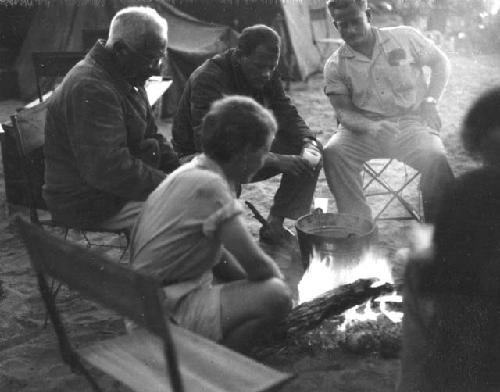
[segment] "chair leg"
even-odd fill
[[[413,207],[413,206],[406,201],[400,194],[409,184],[415,180],[419,173],[417,172],[409,179],[398,189],[394,191],[383,179],[376,177],[375,181],[381,185],[386,191],[392,195],[391,199],[386,204],[383,209],[379,212],[375,218],[375,220],[379,218],[382,213],[387,209],[391,202],[397,198],[398,200],[411,216],[414,219],[420,222],[421,218],[417,211]]]
[[[62,321],[59,315],[55,302],[55,296],[49,287],[46,278],[39,272],[37,276],[38,283],[41,295],[47,309],[47,313],[50,317],[57,337],[62,357],[65,363],[69,365],[72,371],[79,371],[87,380],[95,392],[103,392],[91,375],[81,362],[79,357],[72,348],[67,335]],[[56,295],[61,286],[61,283],[55,291]],[[54,286],[54,281],[52,281],[51,286]]]
[[[56,298],[59,291],[63,284],[59,282],[56,287],[56,280],[52,280],[50,286],[49,294],[54,302]],[[43,328],[46,328],[48,324],[49,314],[46,310],[44,319]]]
[[[95,392],[104,392],[102,388],[99,386],[90,373],[81,362],[78,356],[74,354],[74,358],[72,358],[72,362],[71,367],[72,371],[82,374],[87,380],[88,382],[91,386],[94,391]]]
[[[381,176],[393,161],[393,159],[389,159],[380,170],[376,170],[366,163],[364,167],[363,173],[367,173],[370,177],[369,181],[362,187],[364,191],[372,184],[375,182],[383,187],[385,191],[379,191],[366,194],[366,196],[387,195],[391,195],[390,199],[384,205],[374,218],[374,220],[407,220],[414,219],[420,222],[423,220],[421,212],[416,210],[403,196],[404,189],[417,178],[420,173],[417,172],[412,175],[407,174],[406,165],[404,168],[404,183],[399,189],[393,189]],[[381,218],[381,216],[396,198],[402,206],[408,212],[409,216],[403,217],[397,217]]]
[[[119,258],[119,262],[122,262],[126,253],[129,248],[130,242],[130,237],[128,232],[124,232],[123,234],[125,237],[126,241],[126,245],[123,249],[121,254]]]
[[[365,163],[364,167],[364,171],[368,172],[371,178],[370,179],[363,187],[363,190],[366,190],[376,179],[380,178],[381,174],[387,169],[392,162],[393,161],[392,159],[387,161],[381,169],[377,171],[374,169],[369,165]]]

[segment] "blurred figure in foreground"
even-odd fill
[[[465,149],[482,163],[482,167],[460,176],[447,194],[436,221],[431,255],[414,254],[407,267],[405,278],[402,369],[398,392],[424,392],[459,391],[489,392],[500,390],[500,160],[500,87],[483,94],[473,105],[464,120],[461,136]]]
[[[291,294],[277,265],[257,245],[245,225],[241,214],[243,210],[236,196],[236,186],[247,181],[260,169],[269,150],[277,127],[274,117],[253,99],[240,96],[230,96],[215,102],[204,119],[201,143],[204,152],[172,173],[149,197],[132,233],[131,260],[133,267],[153,274],[164,281],[167,300],[165,306],[180,325],[239,351],[246,351],[263,331],[286,316],[291,307]],[[212,270],[215,266],[218,275],[230,283],[214,284]]]

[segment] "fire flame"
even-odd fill
[[[377,256],[373,250],[370,250],[362,256],[359,262],[349,265],[342,263],[338,264],[343,266],[338,268],[334,254],[323,255],[315,249],[313,250],[309,266],[298,285],[299,304],[314,299],[320,295],[341,285],[351,283],[359,279],[377,278],[382,283],[393,283],[393,280],[390,266],[388,262],[385,258]]]
[[[374,250],[370,250],[363,255],[358,263],[349,264],[338,262],[337,264],[333,254],[323,255],[314,248],[309,266],[298,285],[299,304],[313,299],[326,292],[344,284],[348,284],[360,279],[378,278],[374,285],[386,283],[394,283],[390,265],[387,259],[378,255]],[[393,294],[382,296],[374,300],[379,303],[379,310],[375,311],[369,301],[362,305],[356,306],[344,312],[345,321],[338,329],[345,330],[346,326],[357,321],[375,321],[382,314],[395,323],[400,323],[404,314],[388,309],[387,303],[402,303],[402,297],[394,292]]]

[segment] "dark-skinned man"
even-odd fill
[[[187,161],[201,152],[201,126],[203,117],[208,111],[212,103],[223,96],[237,94],[251,97],[272,111],[278,122],[278,130],[270,151],[266,156],[263,168],[253,177],[252,182],[261,181],[282,173],[280,185],[276,193],[265,225],[260,232],[261,239],[270,242],[279,242],[285,237],[284,218],[295,219],[309,212],[320,168],[321,146],[284,92],[276,70],[280,54],[280,38],[275,31],[264,25],[256,25],[244,29],[239,39],[238,46],[208,60],[192,73],[186,85],[174,120],[172,132],[174,148],[182,161]]]

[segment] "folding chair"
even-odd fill
[[[23,193],[29,210],[31,222],[45,226],[56,227],[61,227],[64,231],[65,239],[70,229],[78,231],[84,239],[88,247],[95,246],[102,246],[122,249],[120,260],[122,259],[128,247],[129,237],[129,233],[125,230],[107,230],[89,227],[72,227],[56,222],[52,218],[46,219],[40,219],[38,210],[44,210],[48,212],[47,207],[42,197],[42,187],[44,183],[44,162],[43,147],[45,139],[45,134],[44,130],[46,113],[46,102],[23,110],[11,116],[12,126],[5,129],[7,134],[15,140],[16,148],[20,162],[21,170]],[[89,232],[102,233],[111,233],[119,236],[124,235],[126,240],[126,246],[106,245],[92,242],[87,233]]]
[[[405,164],[401,163],[403,166],[403,173],[397,173],[403,175],[400,178],[399,184],[395,185],[388,177],[388,168],[398,162],[394,159],[374,159],[365,163],[363,167],[364,181],[363,190],[366,197],[381,196],[388,196],[382,206],[374,216],[374,220],[415,220],[422,223],[424,220],[422,204],[422,198],[419,185],[417,186],[418,196],[417,194],[418,203],[411,203],[408,199],[405,193],[412,184],[416,184],[420,177],[420,172],[408,168]],[[388,208],[395,203],[399,203],[403,208],[405,215],[390,215],[392,216],[383,215]]]
[[[79,61],[84,58],[85,54],[84,52],[32,52],[32,58],[39,102],[43,102],[44,98],[42,91],[42,78],[51,78],[51,83],[53,87],[56,79],[64,77],[71,68]]]
[[[323,2],[320,7],[309,7],[309,14],[311,30],[313,38],[313,43],[317,48],[323,62],[327,59],[332,52],[331,47],[338,47],[342,45],[344,41],[339,37],[333,37],[331,31],[330,22],[328,12],[326,5]]]
[[[48,311],[56,333],[62,358],[72,369],[84,375],[95,391],[101,391],[96,380],[84,364],[90,364],[136,391],[147,392],[172,391],[223,391],[234,392],[267,391],[280,386],[290,378],[291,374],[281,373],[173,324],[163,308],[164,294],[160,282],[152,277],[124,266],[74,244],[63,241],[36,226],[18,218],[17,224],[30,256],[32,266],[36,274],[41,295]],[[141,327],[128,334],[97,342],[87,347],[76,349],[71,343],[55,302],[48,289],[47,276],[65,283],[70,288],[91,300],[136,323]]]

